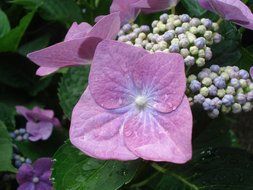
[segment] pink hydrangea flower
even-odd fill
[[[19,184],[20,185],[17,190],[51,190],[53,189],[51,181],[50,182],[51,172],[52,162],[50,158],[41,158],[37,160],[36,160],[33,165],[28,164],[24,164],[20,167],[16,177]]]
[[[142,158],[146,160],[163,161],[178,163],[184,163],[190,159],[192,154],[191,142],[192,128],[192,115],[188,100],[185,95],[186,81],[183,58],[178,54],[157,53],[151,54],[141,48],[110,40],[105,40],[98,45],[91,68],[89,80],[89,85],[74,109],[72,116],[70,132],[70,140],[75,146],[88,155],[100,159],[133,160],[138,158]]]
[[[54,45],[44,49],[37,51],[28,54],[28,58],[41,67],[36,72],[37,75],[42,76],[50,74],[56,71],[60,68],[70,66],[86,65],[90,63],[94,55],[95,50],[98,43],[99,43],[104,39],[111,39],[115,38],[120,28],[120,19],[118,13],[114,13],[104,17],[92,27],[87,23],[82,23],[78,25],[77,23],[73,23],[66,36],[63,42]]]
[[[140,12],[149,13],[162,11],[174,6],[178,3],[178,0],[113,0],[112,4],[110,8],[110,13],[120,12],[121,23],[124,24],[130,21],[134,21]],[[96,21],[100,20],[104,16],[100,16],[96,18]]]
[[[214,12],[218,14],[226,20],[227,20],[231,21],[239,25],[249,29],[253,29],[253,15],[250,9],[240,0],[199,0],[200,5],[204,8],[210,11]]]
[[[29,135],[29,140],[34,141],[43,140],[47,140],[51,135],[53,130],[53,126],[60,126],[60,124],[59,120],[55,117],[54,116],[54,112],[51,110],[44,110],[38,107],[35,107],[31,110],[28,109],[22,106],[16,106],[16,109],[17,113],[25,117],[27,121],[26,128],[26,130],[30,136]]]

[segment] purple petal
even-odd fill
[[[28,122],[26,126],[26,127],[27,132],[32,136],[28,138],[32,141],[42,140],[46,140],[51,136],[53,129],[53,124],[50,122],[42,122],[44,121],[37,123],[32,122]]]
[[[40,179],[39,177],[40,181],[44,181],[43,182],[51,184],[50,177],[51,179],[52,171],[50,170],[45,172],[40,176]]]
[[[95,103],[89,91],[88,87],[75,107],[73,111],[70,132],[70,139],[73,145],[74,145],[86,154],[93,157],[100,159],[132,160],[138,158],[128,150],[125,146],[123,141],[123,137],[121,132],[125,117],[126,113],[125,112],[119,113],[105,110]]]
[[[77,39],[59,43],[44,49],[28,54],[28,58],[35,63],[40,66],[45,67],[54,68],[54,70],[57,66],[59,68],[69,66],[80,65],[84,65],[88,63],[85,60],[79,56],[79,50],[80,46],[84,43],[87,38],[79,38],[81,39]]]
[[[150,8],[143,9],[141,10],[145,13],[150,13],[157,12],[169,9],[171,7],[175,7],[177,4],[179,0],[147,0],[150,7]]]
[[[38,190],[34,187],[36,186],[31,182],[26,182],[28,183],[25,183],[19,186],[17,190]]]
[[[126,121],[124,131],[124,139],[127,146],[134,154],[146,160],[161,161],[171,162],[176,163],[184,163],[191,159],[192,153],[191,143],[192,125],[192,116],[190,106],[186,96],[181,104],[176,110],[172,112],[167,114],[155,113],[141,113],[130,118]]]
[[[153,100],[152,106],[157,110],[161,112],[170,112],[176,109],[181,102],[184,96],[186,87],[186,79],[185,72],[184,61],[181,55],[172,53],[171,54],[163,53],[157,53],[153,54],[149,54],[143,57],[136,63],[133,71],[132,72],[134,82],[137,88],[140,89],[147,89],[147,92],[143,90],[142,94],[149,94]]]
[[[52,119],[54,116],[54,112],[51,110],[42,109],[36,106],[36,108],[35,106],[32,110],[32,112],[37,114],[44,118],[45,117],[50,118],[48,119]]]
[[[133,85],[131,78],[131,70],[139,59],[148,53],[144,49],[135,47],[127,44],[114,41],[110,40],[105,40],[99,44],[96,51],[90,73],[89,82],[90,87],[90,91],[95,101],[101,106],[107,109],[112,109],[126,106],[130,103],[129,96],[132,94],[131,89]]]
[[[44,76],[49,75],[57,71],[59,68],[57,67],[53,68],[55,67],[41,67],[37,69],[36,74],[36,75],[40,76]]]
[[[199,2],[202,7],[207,9],[218,14],[225,19],[231,21],[235,22],[237,24],[246,28],[253,29],[253,15],[251,11],[242,1],[238,0],[211,0],[207,1],[203,0],[199,0]]]
[[[30,110],[23,106],[16,106],[16,109],[17,113],[25,117],[28,121],[32,119],[27,116],[27,113],[32,112]]]
[[[38,182],[40,183],[36,184],[36,190],[53,190],[52,184],[45,183],[43,182]]]
[[[67,41],[75,39],[82,38],[86,37],[86,36],[90,31],[92,28],[92,26],[90,24],[83,22],[80,24],[78,25],[75,21],[70,28],[66,36],[65,37],[64,41]]]
[[[51,159],[52,158],[48,158],[44,157],[46,158],[41,158],[35,161],[33,165],[34,171],[36,175],[37,176],[39,177],[45,174],[45,173],[48,174],[48,171],[49,173],[53,163]]]
[[[32,181],[32,179],[33,175],[34,175],[32,166],[28,164],[22,164],[22,166],[20,167],[16,176],[16,178],[19,184],[23,184],[27,182]]]

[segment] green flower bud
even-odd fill
[[[238,88],[236,92],[238,94],[244,94],[244,92],[243,88]]]
[[[190,46],[190,53],[193,55],[197,55],[198,53],[198,48],[196,46],[192,46],[191,48]]]
[[[213,80],[217,77],[218,77],[217,73],[211,72],[209,75],[209,77]]]
[[[227,95],[228,94],[235,95],[235,88],[231,86],[228,86],[226,90]]]
[[[138,38],[142,39],[143,40],[147,37],[145,33],[141,32],[138,36]]]
[[[202,80],[202,84],[205,86],[209,87],[212,83],[212,79],[208,77],[206,77]]]
[[[200,49],[198,53],[198,56],[202,58],[205,58],[205,54],[206,56],[205,51],[204,49]]]
[[[197,66],[199,67],[203,67],[205,64],[205,59],[203,58],[198,58],[196,61]]]
[[[196,76],[192,74],[189,76],[188,75],[187,82],[192,83],[190,82],[197,79],[197,76]]]
[[[179,39],[177,38],[173,38],[171,42],[172,46],[173,44],[177,44],[178,46],[179,42]]]
[[[180,50],[180,54],[185,58],[190,54],[189,50],[185,48],[184,48]]]
[[[240,79],[239,81],[240,85],[242,88],[246,88],[248,85],[246,80],[244,79]]]
[[[227,82],[230,78],[227,72],[223,72],[222,74],[221,72],[221,75]]]
[[[153,28],[153,32],[154,34],[158,34],[160,31],[158,27],[154,27],[156,28]]]
[[[213,35],[212,31],[207,31],[204,33],[204,37],[208,40],[211,40],[213,36]]]
[[[212,26],[214,31],[217,32],[219,29],[219,25],[217,23],[213,23]]]
[[[242,108],[244,112],[248,112],[252,110],[252,104],[250,102],[246,102],[242,107]]]
[[[154,44],[152,48],[153,51],[155,52],[160,49],[160,46],[158,44]]]
[[[182,26],[185,30],[189,30],[190,26],[190,24],[188,23],[183,23]]]
[[[240,113],[242,110],[242,108],[240,104],[236,103],[235,102],[232,106],[232,112],[235,114]]]
[[[221,109],[222,113],[223,113],[227,114],[230,113],[231,109],[231,107],[227,107],[223,105],[222,105]]]
[[[157,29],[158,27],[159,31],[164,32],[166,30],[166,26],[167,25],[163,24],[160,20],[157,25]]]
[[[203,25],[199,25],[201,26],[198,26],[197,30],[199,34],[203,34],[203,36],[206,31],[206,27]]]
[[[226,92],[224,89],[218,89],[217,95],[219,98],[223,98],[225,96]]]
[[[132,27],[133,30],[137,28],[138,28],[140,27],[136,24],[133,24]]]
[[[191,26],[189,30],[191,32],[189,33],[196,34],[198,33],[197,27],[193,26],[192,27]]]
[[[180,19],[178,19],[173,22],[174,26],[178,27],[178,25],[179,27],[182,23]]]
[[[209,89],[206,87],[202,87],[200,90],[200,94],[205,97],[207,97],[209,93]]]
[[[168,46],[167,42],[163,41],[162,41],[157,44],[160,46],[160,50],[165,50]]]

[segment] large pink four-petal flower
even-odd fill
[[[92,27],[87,23],[81,23],[79,26],[77,23],[73,23],[66,36],[64,41],[44,49],[28,54],[28,58],[41,67],[37,71],[36,75],[42,76],[50,74],[56,71],[60,68],[70,66],[85,65],[89,64],[93,57],[96,49],[97,44],[101,42],[104,39],[111,39],[115,38],[120,28],[120,22],[119,13],[114,13],[104,17]]]
[[[173,54],[157,53],[151,54],[144,50],[127,44],[109,40],[105,40],[98,45],[91,68],[89,80],[89,85],[74,109],[72,116],[70,132],[70,139],[73,144],[85,153],[93,157],[100,159],[133,160],[140,157],[146,160],[163,161],[178,163],[184,163],[190,159],[192,154],[191,140],[192,130],[192,115],[188,100],[185,95],[186,81],[183,58],[178,54]]]

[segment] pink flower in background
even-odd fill
[[[110,13],[120,12],[121,25],[129,22],[135,20],[138,15],[140,12],[149,13],[162,11],[174,6],[178,3],[178,0],[113,0],[112,4],[110,8]],[[96,18],[96,21],[100,20],[104,16],[100,16]]]
[[[251,67],[250,69],[250,73],[252,80],[253,78],[253,67]]]
[[[253,15],[250,9],[240,0],[199,0],[200,5],[204,8],[208,10],[216,13],[226,20],[232,21],[233,22],[239,25],[249,29],[253,29]]]
[[[114,13],[104,17],[92,27],[87,23],[82,23],[78,25],[77,23],[73,23],[66,36],[64,41],[44,49],[28,54],[28,58],[41,67],[36,72],[36,75],[42,76],[50,74],[54,72],[63,67],[72,66],[85,65],[89,64],[93,57],[97,44],[101,42],[104,39],[111,39],[115,38],[120,28],[120,19],[118,13]]]
[[[20,167],[16,177],[19,184],[20,185],[17,190],[52,190],[52,184],[50,180],[51,174],[51,172],[52,162],[50,158],[41,158],[37,160],[36,160],[33,165],[28,164],[24,164]]]
[[[51,110],[44,110],[38,107],[35,107],[31,110],[28,109],[22,106],[16,106],[17,113],[23,116],[27,119],[26,130],[30,136],[29,135],[29,140],[34,141],[43,140],[47,140],[51,135],[53,130],[53,126],[60,126],[60,124],[59,120],[55,117],[54,116],[54,112]]]
[[[89,80],[89,85],[74,109],[72,116],[70,132],[70,139],[73,144],[82,151],[90,156],[100,159],[133,160],[140,157],[146,160],[163,161],[178,163],[184,163],[190,159],[192,154],[191,140],[192,128],[192,115],[188,100],[185,95],[186,81],[183,58],[178,54],[157,53],[151,54],[142,49],[122,43],[110,40],[105,40],[98,45],[91,68]]]

